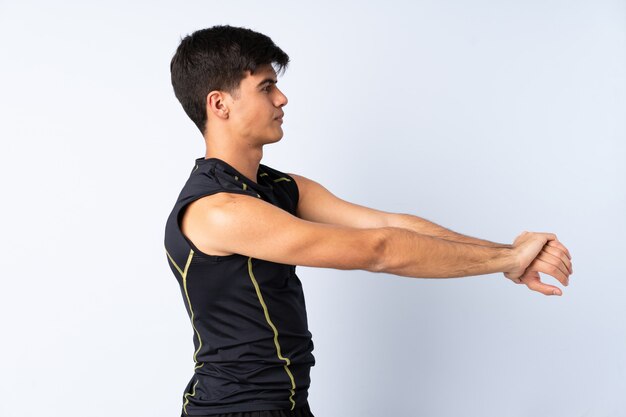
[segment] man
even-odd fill
[[[521,233],[510,246],[462,235],[415,216],[381,211],[343,201],[313,180],[261,164],[264,145],[277,142],[283,137],[282,124],[287,97],[277,86],[276,64],[280,72],[287,67],[290,58],[265,35],[243,28],[217,26],[195,32],[182,40],[171,62],[173,89],[184,109],[202,133],[206,146],[205,156],[197,159],[166,223],[165,244],[168,262],[180,285],[194,333],[194,373],[183,395],[182,415],[252,416],[254,412],[269,416],[313,416],[307,402],[310,368],[315,363],[301,283],[295,272],[296,265],[382,272],[408,277],[449,278],[501,272],[510,280],[546,295],[561,294],[559,288],[540,282],[539,272],[550,274],[567,287],[572,270],[571,255],[552,233]]]

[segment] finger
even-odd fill
[[[559,248],[552,246],[546,245],[541,249],[544,251],[555,257],[559,258],[567,270],[570,275],[572,272],[572,264],[570,260],[567,256],[565,252],[564,252]]]
[[[560,248],[561,250],[565,252],[569,259],[571,260],[571,255],[569,251],[560,241],[556,240],[550,240],[546,243],[551,246]]]
[[[571,262],[564,252],[557,248],[551,246],[545,245],[542,250],[551,256],[557,258],[562,266],[561,270],[569,276],[572,273]]]
[[[564,253],[565,252],[569,259],[571,259],[571,255],[568,249],[557,239],[553,240],[550,240],[546,243],[549,244],[551,246],[557,247],[561,249]]]
[[[535,232],[535,234],[541,235],[543,236],[549,241],[557,240],[557,236],[555,234],[546,232]]]
[[[547,246],[558,249],[564,252],[565,256],[567,256],[569,262],[568,267],[570,271],[570,275],[573,274],[573,264],[571,261],[571,256],[568,250],[562,243],[557,240],[555,241],[550,241],[545,245],[544,246],[544,250],[546,246]]]
[[[539,274],[535,271],[534,271],[527,269],[519,278],[522,284],[528,284],[528,282],[535,280],[540,280]]]
[[[519,277],[522,282],[527,282],[525,281],[536,279],[534,280],[539,280],[540,278],[539,274],[535,271],[528,269],[526,269],[523,274]]]
[[[558,296],[562,295],[562,291],[558,288],[544,283],[538,280],[532,280],[527,283],[528,288],[534,291],[536,291],[548,296],[551,295],[558,295]]]
[[[535,266],[536,270],[540,272],[546,273],[556,278],[562,285],[567,286],[569,283],[569,273],[559,258],[542,251],[535,259],[544,263],[545,264]]]
[[[541,252],[536,259],[539,259],[545,262],[555,268],[559,270],[559,277],[556,277],[561,283],[562,285],[567,286],[569,282],[569,272],[562,262],[559,258],[545,252]],[[560,277],[563,277],[562,280]]]
[[[529,266],[531,270],[544,273],[552,276],[558,280],[561,284],[565,285],[567,281],[567,277],[558,267],[544,260],[545,257],[542,252],[539,257],[535,258]]]

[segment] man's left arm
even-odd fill
[[[358,228],[371,228],[394,227],[406,229],[422,235],[440,238],[445,240],[481,246],[505,248],[513,248],[513,245],[497,243],[460,234],[415,215],[399,213],[391,213],[366,207],[340,199],[320,184],[308,178],[294,174],[289,174],[295,181],[300,194],[296,216],[309,221],[342,225]],[[560,242],[556,244],[559,248],[556,252],[554,247],[547,245],[537,258],[521,277],[513,278],[505,273],[505,277],[517,284],[525,283],[531,290],[545,284],[540,283],[538,270],[533,264],[542,262],[549,263],[552,267],[563,268],[558,252],[567,250]]]
[[[464,235],[453,231],[420,217],[411,214],[395,213],[391,213],[388,222],[389,226],[403,228],[411,230],[421,234],[432,236],[447,240],[484,246],[507,248],[512,248],[513,246],[509,244],[502,244],[493,242]]]
[[[340,199],[320,184],[315,181],[299,175],[288,173],[294,179],[299,190],[300,197],[297,212],[298,217],[311,221],[343,225],[351,227],[369,228],[388,227],[397,227],[407,229],[420,234],[441,238],[446,240],[492,247],[512,248],[512,245],[496,243],[460,234],[417,216],[409,214],[387,212],[359,205]]]

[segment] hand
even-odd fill
[[[561,290],[557,287],[542,283],[539,276],[539,271],[556,277],[566,287],[569,283],[569,277],[573,272],[570,253],[564,245],[558,240],[554,234],[524,232],[516,238],[512,248],[518,261],[518,267],[511,271],[507,271],[503,274],[517,284],[525,283],[529,289],[540,292],[546,295],[562,295]]]

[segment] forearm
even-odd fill
[[[432,236],[423,235],[407,229],[395,227],[385,227],[380,229],[382,237],[380,266],[379,271],[396,275],[419,278],[449,278],[469,276],[511,271],[516,267],[516,262],[511,248],[486,246],[451,241]]]
[[[512,248],[511,244],[501,244],[460,234],[441,226],[420,217],[409,214],[398,213],[392,215],[389,226],[402,228],[413,231],[420,234],[435,237],[446,240],[489,247],[506,248]]]

